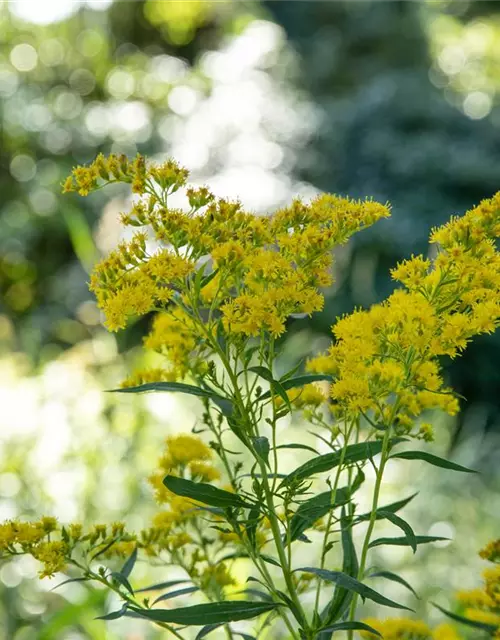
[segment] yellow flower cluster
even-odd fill
[[[203,362],[198,350],[219,318],[214,313],[222,314],[222,323],[227,334],[248,337],[267,332],[276,337],[284,332],[286,318],[295,313],[311,314],[323,307],[323,297],[317,288],[331,284],[331,252],[334,246],[346,242],[352,234],[389,215],[388,207],[372,201],[355,201],[330,195],[322,195],[308,205],[299,200],[267,217],[260,217],[243,211],[240,203],[214,197],[206,187],[185,189],[187,210],[170,207],[167,203],[169,195],[186,185],[188,172],[171,160],[159,166],[147,164],[141,155],[130,163],[126,158],[100,155],[90,166],[76,168],[64,184],[64,191],[76,191],[84,195],[108,182],[120,181],[131,184],[138,197],[131,211],[121,217],[124,226],[143,227],[130,241],[124,242],[97,266],[91,278],[91,286],[105,315],[108,328],[113,331],[123,328],[131,316],[143,315],[154,310],[162,311],[145,343],[166,356],[172,363],[171,369],[159,372],[162,380],[182,378]],[[210,307],[208,320],[200,317],[199,310],[205,303]],[[199,279],[194,272],[206,266],[204,278]],[[145,374],[132,380],[149,379]]]
[[[51,576],[55,573],[64,569],[66,565],[69,546],[65,541],[49,541],[50,534],[57,530],[58,526],[55,518],[49,517],[43,517],[40,521],[30,522],[10,521],[0,524],[0,556],[16,555],[20,553],[29,553],[42,562],[44,566],[39,577]]]
[[[167,437],[165,454],[159,459],[159,469],[148,479],[154,488],[158,502],[169,504],[173,519],[178,518],[180,522],[185,519],[189,513],[193,513],[193,501],[172,494],[164,485],[163,478],[168,474],[182,476],[187,476],[193,481],[210,482],[220,478],[220,473],[210,462],[213,458],[213,451],[199,438],[189,434],[181,434]]]
[[[431,242],[440,243],[439,253],[433,263],[419,256],[403,262],[392,272],[393,278],[403,283],[406,288],[396,290],[386,301],[366,311],[359,310],[338,320],[333,327],[335,341],[328,353],[309,361],[308,370],[333,374],[336,378],[331,388],[334,413],[340,418],[352,418],[362,413],[371,413],[375,422],[385,425],[392,423],[402,431],[409,431],[419,415],[426,409],[441,409],[452,415],[458,411],[458,401],[444,385],[437,357],[444,355],[454,357],[460,353],[474,335],[493,332],[500,319],[500,256],[495,247],[495,239],[500,233],[500,193],[493,198],[486,200],[460,218],[453,218],[447,225],[432,231]],[[421,437],[429,437],[429,433],[421,432]]]
[[[459,591],[456,595],[458,601],[464,609],[464,616],[468,619],[492,625],[498,627],[498,632],[500,632],[500,563],[483,571],[483,575],[484,583],[482,588],[478,588],[466,591]],[[489,543],[494,546],[496,543]]]
[[[460,636],[458,636],[450,625],[441,625],[433,630],[425,623],[421,621],[404,618],[380,620],[371,618],[363,621],[383,635],[384,640],[460,640]],[[360,636],[371,640],[379,637],[374,634],[369,632],[363,631]]]
[[[317,384],[311,383],[299,388],[297,388],[287,391],[287,395],[292,405],[298,409],[304,409],[314,407],[318,407],[328,400],[328,394]],[[278,408],[285,404],[281,396],[274,396],[274,405]]]

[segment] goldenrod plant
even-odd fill
[[[412,444],[412,440],[433,441],[430,409],[456,414],[459,409],[458,395],[444,384],[439,359],[459,356],[475,335],[494,332],[500,317],[500,256],[494,243],[500,234],[500,194],[431,232],[435,258],[414,257],[396,266],[391,276],[402,284],[386,301],[336,320],[332,328],[334,339],[328,351],[278,376],[279,341],[292,317],[322,310],[322,288],[331,284],[332,250],[356,233],[389,216],[388,205],[323,194],[308,203],[298,200],[266,217],[246,212],[240,203],[216,197],[205,187],[187,187],[188,172],[172,160],[156,165],[138,157],[99,155],[91,165],[75,168],[63,189],[84,196],[111,183],[130,183],[134,196],[132,209],[121,217],[123,225],[136,230],[95,268],[90,285],[111,331],[122,329],[132,317],[155,313],[146,347],[163,356],[162,366],[134,373],[122,383],[121,393],[165,392],[195,395],[204,408],[196,433],[180,433],[167,437],[164,453],[150,479],[161,508],[149,528],[134,534],[122,523],[98,524],[87,530],[78,524],[61,526],[50,516],[35,522],[5,522],[0,529],[2,556],[30,554],[42,562],[41,577],[68,570],[72,579],[99,582],[121,597],[122,608],[102,616],[106,621],[129,616],[151,621],[178,638],[214,636],[237,638],[287,637],[296,640],[326,640],[341,633],[352,639],[355,632],[390,638],[454,638],[448,625],[431,632],[419,622],[363,621],[357,608],[361,600],[371,600],[381,608],[408,609],[369,586],[375,576],[412,587],[396,574],[370,568],[370,550],[381,545],[418,546],[441,539],[417,533],[399,513],[415,496],[402,495],[396,502],[384,504],[384,471],[393,460],[424,463],[457,472],[471,471]],[[280,425],[296,411],[314,427],[328,453],[290,440]],[[156,585],[136,586],[133,571],[137,557],[165,564],[165,581]],[[365,468],[375,471],[370,510],[362,512],[355,495],[365,480]],[[288,449],[302,449],[308,459],[295,469],[284,469],[282,454]],[[317,563],[298,563],[303,544],[320,539]],[[243,558],[253,567],[246,584],[241,585],[234,564]],[[378,522],[393,524],[399,536],[375,537]],[[173,606],[175,597],[193,597],[191,606]],[[183,580],[169,578],[169,566],[183,569]],[[489,617],[486,627],[495,632],[499,624]],[[353,537],[354,528],[363,531],[359,546]],[[248,620],[242,633],[235,623]]]

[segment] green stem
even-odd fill
[[[363,579],[371,537],[374,529],[377,517],[377,510],[384,470],[388,457],[388,452],[390,440],[390,428],[388,427],[384,434],[383,445],[381,455],[381,461],[376,476],[376,480],[374,489],[372,505],[368,527],[365,535],[360,562],[358,574],[358,580],[361,581]],[[356,614],[357,600],[358,594],[354,593],[350,609],[349,620],[353,622]],[[348,640],[352,640],[354,631],[350,630],[348,633]]]
[[[348,446],[351,433],[355,423],[354,420],[345,434],[343,448],[342,446],[340,461],[337,470],[331,494],[332,495],[331,504],[335,504],[336,494],[346,452]],[[330,530],[333,518],[333,508],[329,512],[323,542],[321,553],[320,568],[323,569],[325,565],[327,552],[326,550],[330,533]],[[321,581],[318,580],[315,599],[314,611],[319,613],[318,610],[319,602],[321,591]]]
[[[265,464],[261,460],[256,458],[258,460],[262,477],[268,515],[274,540],[280,561],[282,572],[291,598],[297,610],[297,614],[293,613],[299,623],[303,626],[306,631],[308,630],[308,623],[292,579],[291,569],[289,565],[284,546],[278,520],[275,511],[275,507]]]

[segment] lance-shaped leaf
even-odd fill
[[[285,444],[277,446],[276,449],[300,449],[309,451],[315,454],[316,455],[320,455],[318,451],[312,447],[307,445],[301,444],[291,443],[293,444]]]
[[[409,541],[406,536],[404,537],[384,537],[373,540],[369,545],[369,548],[371,548],[383,545],[402,546],[411,546]],[[448,538],[436,536],[420,536],[415,536],[415,541],[417,545],[435,542],[438,541],[445,541],[450,539]]]
[[[325,570],[312,567],[304,567],[294,570],[312,573],[325,580],[336,584],[359,595],[364,599],[372,600],[378,604],[394,608],[409,610],[409,608],[393,601],[367,586],[356,579],[342,572]]]
[[[288,485],[299,482],[316,474],[329,471],[338,466],[343,459],[343,464],[349,464],[364,461],[372,458],[382,451],[383,442],[378,440],[350,445],[346,448],[343,458],[341,450],[320,456],[310,460],[300,466],[291,473],[282,481],[282,485]],[[390,441],[392,446],[406,440],[403,438],[394,438]]]
[[[200,630],[196,636],[195,640],[201,640],[204,638],[213,631],[217,629],[223,625],[225,623],[214,623],[216,624],[212,624],[206,625]]]
[[[137,547],[135,547],[131,554],[127,559],[119,572],[123,577],[128,578],[132,572],[136,562],[138,553]]]
[[[277,603],[238,601],[226,601],[173,609],[141,609],[130,606],[131,610],[152,621],[194,626],[198,626],[250,619],[271,611],[279,607]]]
[[[364,623],[357,621],[353,621],[351,622],[341,622],[331,625],[325,629],[322,630],[321,633],[338,631],[345,630],[353,630],[366,631],[377,636],[382,638],[382,635],[376,630],[372,627]]]
[[[332,375],[326,374],[307,374],[287,379],[281,378],[280,383],[283,389],[286,390],[299,387],[304,386],[311,383],[321,381],[327,381],[332,382],[334,379]],[[263,399],[267,399],[271,396],[270,392],[266,392],[259,398]]]
[[[255,373],[270,383],[271,389],[274,394],[280,396],[290,411],[291,411],[291,407],[289,398],[284,387],[279,381],[275,379],[271,371],[267,368],[263,366],[252,366],[247,370]],[[259,399],[263,399],[265,395],[268,399],[271,395],[268,391],[267,394],[263,394]]]
[[[421,460],[434,466],[450,470],[468,473],[477,473],[476,471],[435,455],[423,451],[417,450],[415,451],[406,451],[394,454],[390,456],[392,458],[410,460]]]
[[[301,534],[331,510],[347,503],[350,497],[350,491],[349,487],[343,487],[336,490],[334,503],[332,500],[333,493],[331,490],[320,494],[302,502],[290,521],[290,537],[291,541],[298,539]]]
[[[414,594],[417,599],[420,599],[418,595],[411,585],[405,580],[400,576],[392,572],[381,570],[383,571],[377,571],[373,573],[368,574],[366,577],[370,578],[374,578],[378,577],[387,579],[400,584],[409,590]]]
[[[195,500],[211,506],[226,508],[250,508],[252,505],[246,502],[238,495],[215,487],[206,483],[200,483],[170,475],[167,475],[163,480],[164,485],[175,494]]]
[[[343,507],[341,521],[341,536],[343,556],[343,563],[342,567],[343,573],[356,579],[359,571],[359,564],[354,544],[352,538],[352,533],[351,518],[346,516],[345,510]],[[343,617],[348,610],[354,593],[336,584],[332,600],[327,607],[324,618],[328,622],[333,622]],[[323,638],[327,635],[324,633]]]
[[[124,616],[129,606],[126,602],[121,608],[120,610],[111,612],[105,615],[96,617],[95,619],[109,621],[118,619]]]
[[[160,596],[154,600],[153,605],[159,602],[174,598],[179,596],[186,595],[199,591],[198,587],[192,586],[194,587],[188,587],[164,594]]]
[[[382,519],[386,519],[396,526],[398,526],[406,535],[407,540],[409,545],[412,549],[415,554],[417,550],[417,543],[415,534],[412,528],[404,519],[389,511],[377,511],[377,515]]]
[[[227,402],[227,400],[212,391],[188,384],[175,382],[153,382],[135,386],[116,389],[111,390],[111,392],[126,393],[160,392],[178,392],[196,396],[209,398]]]
[[[377,509],[376,515],[376,519],[381,519],[384,517],[379,515],[380,513],[387,512],[395,513],[399,511],[403,508],[412,500],[418,495],[418,492],[413,494],[407,498],[389,504],[381,507]],[[360,521],[369,520],[371,516],[371,512],[368,512],[357,516],[357,520]]]
[[[169,581],[158,583],[136,590],[136,593],[144,592],[149,591],[157,591],[174,586],[191,582],[191,580],[172,580],[174,581]]]
[[[440,606],[435,603],[432,603],[433,605],[448,617],[458,622],[473,628],[479,629],[487,632],[492,634],[500,628],[496,625],[493,625],[483,622],[473,620],[469,619],[457,614],[446,610]]]
[[[129,582],[127,578],[125,576],[118,572],[111,572],[111,576],[115,582],[116,582],[123,586],[128,591],[132,594],[134,593],[132,587]]]

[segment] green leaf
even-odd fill
[[[336,584],[348,590],[355,592],[363,598],[372,600],[378,604],[394,608],[403,609],[413,611],[407,607],[393,601],[389,599],[352,577],[342,572],[336,571],[330,571],[323,569],[319,569],[311,567],[305,567],[294,570],[312,573],[325,580]]]
[[[487,632],[491,634],[498,630],[499,627],[495,625],[492,625],[482,622],[471,620],[462,616],[446,610],[440,606],[435,603],[430,603],[438,609],[448,617],[458,622],[476,629],[480,629]]]
[[[192,586],[194,587],[188,587],[164,594],[160,596],[154,600],[153,605],[161,601],[163,601],[180,596],[185,595],[199,591],[198,587]]]
[[[389,511],[381,511],[377,510],[377,515],[382,519],[386,519],[396,526],[403,530],[406,535],[407,540],[409,545],[412,549],[415,554],[417,550],[417,545],[416,538],[415,534],[412,528],[404,519]]]
[[[264,379],[269,382],[273,382],[274,381],[274,377],[272,373],[267,367],[261,366],[252,366],[248,368],[248,371],[255,373]]]
[[[137,547],[135,547],[128,559],[125,562],[119,573],[126,578],[129,577],[135,565],[137,558],[138,552]]]
[[[282,399],[290,411],[292,410],[290,402],[287,394],[285,389],[279,381],[275,379],[271,371],[267,367],[261,366],[251,366],[248,370],[258,375],[270,383],[271,389],[275,395],[279,395]],[[267,392],[261,396],[260,395],[260,399],[268,398],[272,396],[270,392]]]
[[[377,514],[382,511],[385,512],[390,512],[395,513],[402,509],[418,495],[418,491],[407,498],[400,500],[385,506],[380,507],[377,511]],[[369,519],[370,515],[371,514],[367,514]]]
[[[347,517],[343,507],[341,521],[341,536],[343,555],[343,564],[342,568],[344,573],[354,578],[358,576],[359,566],[356,551],[352,538],[352,529],[351,525],[352,519]],[[353,592],[345,589],[336,584],[332,600],[326,610],[326,619],[330,622],[334,621],[342,617],[347,611],[351,603],[353,595]]]
[[[280,381],[281,385],[284,390],[289,390],[289,389],[307,385],[308,384],[319,381],[327,381],[332,382],[334,379],[332,375],[326,374],[307,374],[288,379],[281,378]],[[271,395],[268,391],[261,396],[262,399],[268,399]]]
[[[252,596],[258,597],[267,602],[273,602],[273,600],[271,596],[267,593],[261,591],[257,589],[249,588],[248,588],[239,593],[246,594]]]
[[[405,587],[413,593],[417,599],[420,599],[418,595],[411,585],[405,580],[398,575],[392,572],[386,571],[377,571],[366,576],[369,578],[376,578],[378,577],[387,579],[400,584]]]
[[[374,540],[369,544],[369,548],[383,545],[402,546],[411,546],[407,537],[385,537]],[[439,541],[450,540],[447,538],[436,536],[420,536],[415,536],[415,541],[417,545]]]
[[[319,455],[319,452],[315,449],[314,448],[307,445],[301,444],[283,444],[285,445],[280,445],[275,448],[278,449],[300,449],[307,450],[315,454],[315,455]]]
[[[352,622],[340,622],[332,625],[326,628],[321,630],[321,632],[331,632],[343,630],[358,630],[367,631],[382,638],[382,635],[376,630],[372,627],[366,624],[361,622],[354,621]]]
[[[260,558],[266,562],[273,565],[274,566],[280,567],[281,566],[279,562],[270,556],[266,554],[260,554]]]
[[[457,464],[448,460],[423,451],[416,450],[418,451],[405,451],[390,456],[391,460],[393,458],[411,460],[422,460],[434,466],[446,469],[468,473],[477,473],[477,471],[468,468]]]
[[[123,586],[128,591],[133,595],[133,590],[129,582],[125,576],[118,572],[111,572],[111,577],[117,582]]]
[[[287,380],[293,377],[301,367],[303,363],[303,358],[301,358],[295,366],[287,372],[280,377],[279,380],[282,383]]]
[[[50,590],[53,591],[67,584],[75,582],[84,582],[88,580],[89,580],[89,578],[80,577],[76,578],[73,578],[65,580],[57,585]]]
[[[219,397],[215,393],[189,384],[174,382],[154,382],[143,384],[138,386],[115,389],[111,390],[111,392],[125,393],[139,393],[151,391],[168,392],[179,392],[202,397]]]
[[[136,593],[144,592],[149,591],[157,591],[174,586],[191,582],[191,580],[172,580],[174,581],[169,581],[155,584],[136,590]]]
[[[207,636],[210,633],[218,628],[224,624],[225,623],[214,623],[216,624],[212,624],[206,625],[200,630],[195,639],[196,640],[201,640]]]
[[[109,621],[107,620],[115,620],[120,618],[123,617],[129,606],[126,602],[121,608],[120,610],[112,612],[103,616],[99,616],[94,619]]]
[[[253,505],[248,504],[239,495],[226,491],[222,490],[206,483],[200,483],[170,475],[167,475],[163,480],[164,485],[171,491],[177,495],[190,498],[197,501],[216,507],[228,508],[232,507],[237,508],[249,508]]]
[[[199,295],[199,292],[214,279],[218,272],[218,269],[216,269],[204,277],[200,278],[200,280],[199,285],[195,285],[200,287],[197,290],[197,295]],[[203,277],[203,275],[205,267],[205,265],[203,265],[202,269],[200,269],[198,273],[201,273]]]
[[[215,405],[219,408],[221,412],[224,417],[229,418],[233,416],[234,412],[234,405],[230,399],[224,398],[220,396],[211,395],[210,398]]]
[[[266,437],[262,436],[253,438],[252,439],[252,443],[254,447],[256,453],[259,458],[264,464],[268,465],[268,459],[270,450],[270,446],[269,441]]]
[[[282,485],[287,485],[301,481],[318,473],[329,471],[339,465],[342,459],[342,451],[340,450],[333,453],[326,454],[315,458],[305,463],[296,469],[283,480]],[[376,440],[350,445],[346,448],[344,456],[343,463],[346,464],[363,461],[372,458],[382,451],[382,441]],[[393,438],[390,443],[394,445],[405,440],[404,438]]]
[[[324,492],[304,502],[302,502],[290,521],[290,537],[291,541],[296,540],[301,534],[332,509],[339,507],[348,502],[350,496],[349,487],[344,487],[337,490],[334,503],[332,503],[332,490]]]
[[[378,508],[376,514],[376,519],[379,520],[384,518],[378,514],[384,512],[388,512],[395,513],[402,509],[412,500],[418,495],[418,491],[407,498],[389,504]],[[370,519],[372,513],[368,512],[357,516],[357,521],[365,521]]]
[[[239,601],[227,601],[197,605],[175,609],[149,609],[145,610],[133,607],[130,608],[144,617],[157,622],[163,622],[193,626],[222,623],[250,619],[271,611],[277,608],[278,604],[274,603]]]

